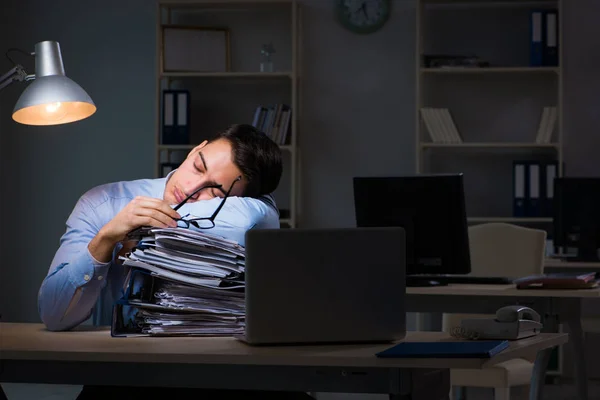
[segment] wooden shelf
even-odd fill
[[[468,217],[467,220],[469,222],[495,222],[518,223],[549,223],[553,221],[553,219],[548,217]]]
[[[163,78],[238,78],[261,79],[291,78],[293,77],[293,72],[219,72],[161,72],[160,77]]]
[[[452,143],[444,143],[422,142],[419,145],[423,148],[529,148],[527,149],[536,148],[551,148],[558,149],[560,144],[554,143],[550,143],[520,142],[474,142]]]
[[[561,71],[559,67],[533,67],[524,66],[520,67],[455,67],[433,68],[422,67],[420,70],[421,73],[436,74],[493,74],[512,73],[510,74],[519,73],[553,73],[557,74]]]
[[[290,199],[280,199],[275,195],[277,203],[286,203],[290,213],[281,222],[294,228],[297,222],[299,193],[299,167],[298,126],[301,100],[300,79],[302,26],[300,16],[301,3],[297,0],[157,0],[158,11],[155,25],[157,61],[156,76],[155,156],[156,176],[162,176],[161,160],[179,160],[200,143],[196,140],[208,138],[227,125],[237,123],[251,124],[259,106],[269,109],[283,103],[294,111],[289,121],[288,140],[282,141],[272,138],[282,151],[286,166],[280,185],[290,186],[280,193]],[[163,34],[165,26],[210,26],[215,22],[237,34],[235,44],[227,43],[226,50],[228,59],[236,61],[230,67],[212,72],[191,71],[183,67],[176,71],[165,68]],[[189,90],[192,98],[206,96],[206,99],[192,101],[189,106],[191,144],[161,145],[162,135],[163,91],[168,88]],[[282,58],[276,56],[277,69],[273,72],[260,72],[258,53],[247,49],[259,49],[265,42],[250,34],[258,29],[271,36],[279,39],[277,46]],[[225,96],[228,89],[245,91],[242,96]],[[265,26],[260,22],[272,19],[278,22]],[[210,103],[210,107],[203,105],[205,100]],[[276,123],[271,117],[268,123]]]

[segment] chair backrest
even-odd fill
[[[478,225],[470,226],[468,230],[471,261],[471,274],[478,276],[506,276],[515,278],[542,273],[545,253],[546,231],[524,227],[506,223],[486,223]]]
[[[471,275],[478,276],[504,276],[512,278],[517,278],[542,273],[545,253],[546,231],[518,226],[506,223],[487,223],[478,225],[470,226],[468,230],[471,261]],[[460,326],[460,321],[465,318],[488,318],[492,316],[485,314],[443,314],[443,331],[450,332],[453,327]]]

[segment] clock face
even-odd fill
[[[338,18],[343,26],[352,31],[358,33],[370,33],[375,31],[382,27],[389,17],[390,9],[390,0],[336,0],[336,9]]]

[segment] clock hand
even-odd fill
[[[368,16],[366,10],[366,2],[363,2],[361,8],[362,11],[366,18],[368,18]]]

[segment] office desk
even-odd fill
[[[544,262],[544,273],[572,273],[576,272],[581,273],[586,273],[595,272],[600,277],[600,262],[589,262],[565,261],[558,259],[546,259]],[[598,302],[592,302],[584,300],[582,307],[582,320],[583,330],[586,332],[593,332],[600,333],[600,308]]]
[[[258,347],[249,346],[231,338],[181,338],[165,337],[111,338],[109,329],[81,328],[68,332],[49,332],[40,324],[20,324],[0,323],[0,382],[114,385],[221,388],[238,389],[359,393],[389,393],[391,398],[404,399],[411,395],[410,375],[416,371],[456,368],[486,368],[507,360],[544,352],[567,341],[567,334],[544,334],[510,343],[509,348],[490,359],[379,359],[374,354],[392,345],[385,344]],[[409,332],[405,341],[443,341],[454,340],[442,332]],[[532,397],[542,392],[532,387]],[[540,375],[536,382],[544,382]]]
[[[544,332],[558,332],[559,322],[567,325],[569,329],[569,342],[573,348],[576,385],[579,399],[587,400],[587,375],[585,362],[584,341],[581,322],[581,304],[584,299],[600,299],[600,288],[575,290],[517,290],[514,285],[486,285],[464,284],[451,284],[447,286],[429,287],[410,287],[406,289],[407,312],[432,313],[469,313],[494,314],[498,308],[508,305],[519,304],[533,308],[542,316],[544,324]],[[544,368],[543,374],[537,370],[535,374],[544,375],[550,352],[544,352],[545,360],[536,361],[535,369]]]

